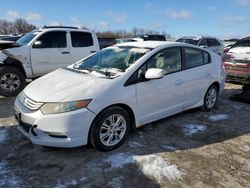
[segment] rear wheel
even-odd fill
[[[125,140],[128,134],[130,126],[130,119],[128,114],[127,111],[122,108],[118,106],[114,106],[105,110],[99,114],[95,122],[93,123],[92,128],[90,134],[90,140],[92,145],[97,149],[104,151],[109,151],[114,149],[120,146]]]
[[[8,66],[6,67],[0,67],[0,95],[7,97],[14,96],[21,92],[22,90],[25,86],[25,78],[22,72],[18,69],[14,67],[10,67]]]
[[[213,84],[213,85],[210,86],[207,91],[204,97],[204,99],[203,110],[207,111],[211,111],[215,106],[217,102],[218,94],[218,88],[217,86]]]

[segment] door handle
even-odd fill
[[[90,53],[95,53],[97,51],[90,51]]]
[[[175,83],[176,86],[181,85],[183,84],[183,80],[176,80]]]
[[[63,52],[60,53],[62,54],[69,54],[71,52],[65,51]]]

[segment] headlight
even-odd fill
[[[53,114],[67,112],[77,110],[88,106],[92,99],[88,99],[90,100],[85,100],[69,102],[59,103],[45,103],[41,108],[42,113],[45,114]]]

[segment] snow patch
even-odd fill
[[[185,125],[184,126],[183,131],[185,135],[189,135],[189,136],[193,134],[202,132],[206,130],[207,128],[207,126],[205,125],[189,124]]]
[[[119,153],[115,154],[108,156],[108,158],[103,161],[110,163],[111,164],[111,168],[122,168],[124,165],[133,163],[135,162],[131,154],[129,153]]]
[[[69,186],[72,186],[77,185],[77,181],[74,179],[70,180],[69,180],[63,183],[59,180],[58,179],[56,186],[55,184],[55,188],[65,188]]]
[[[123,187],[122,184],[122,180],[125,178],[121,176],[117,177],[116,177],[111,180],[107,185],[109,185],[106,187],[118,188],[122,188]]]
[[[165,177],[171,180],[181,179],[181,177],[183,174],[178,168],[176,165],[172,165],[166,160],[162,157],[154,154],[149,154],[151,155],[139,156],[135,156],[133,157],[135,160],[140,166],[143,173],[148,176],[151,177],[159,183],[165,182],[164,181],[164,179]]]
[[[9,169],[8,164],[6,161],[0,161],[0,187],[19,187],[21,183],[21,180],[16,176],[15,176],[13,172]]]
[[[237,110],[242,110],[243,106],[234,104],[233,107]]]
[[[226,114],[218,114],[216,115],[211,115],[207,118],[211,121],[218,121],[226,119],[228,119],[228,115]]]
[[[6,140],[8,133],[6,129],[0,129],[0,143],[2,143]]]
[[[184,173],[180,171],[176,165],[171,164],[166,160],[162,157],[155,154],[145,155],[139,156],[128,153],[119,153],[108,156],[109,157],[103,161],[108,162],[109,162],[111,166],[111,169],[124,167],[124,165],[136,163],[141,170],[145,175],[150,177],[152,178],[159,183],[163,182],[165,177],[166,178],[170,179],[168,180],[173,180],[180,179],[183,174]]]
[[[129,141],[131,142],[128,142],[129,147],[134,148],[142,148],[143,146],[143,145],[139,143],[134,141]]]
[[[179,149],[173,146],[167,145],[161,145],[162,148],[167,151],[175,151]]]

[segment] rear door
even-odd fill
[[[184,108],[197,104],[200,100],[202,100],[205,93],[208,88],[212,76],[211,73],[212,67],[210,54],[202,50],[194,48],[184,47],[183,50],[184,65],[184,69],[185,77],[183,78],[185,82],[185,87],[184,104]]]
[[[137,72],[137,81],[136,85],[137,99],[137,103],[140,123],[145,123],[153,121],[162,118],[166,116],[177,112],[182,111],[183,104],[184,84],[184,76],[182,71],[181,48],[167,48],[162,50],[151,57]],[[159,68],[165,70],[165,75],[162,79],[146,80],[145,77],[145,72],[151,68]]]
[[[92,34],[89,32],[72,31],[70,32],[71,42],[71,63],[74,63],[87,56],[91,54],[92,53],[96,52],[97,48],[94,44],[94,42]]]
[[[63,31],[49,31],[40,36],[33,45],[31,51],[31,58],[33,73],[36,76],[40,76],[50,72],[54,70],[64,66],[69,65],[70,61],[70,55],[69,46],[67,42],[67,32]]]

